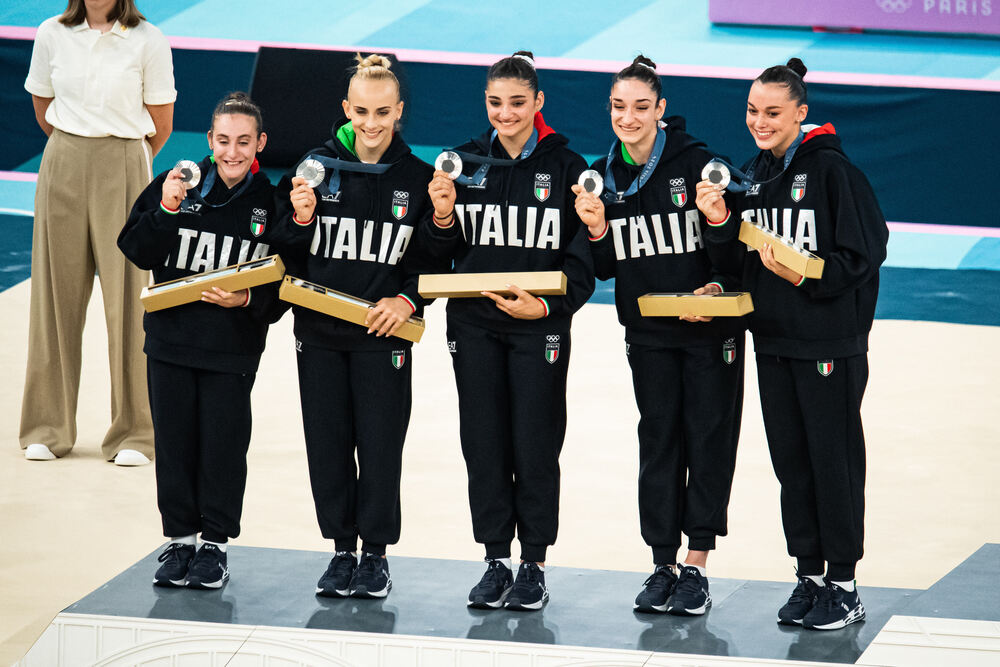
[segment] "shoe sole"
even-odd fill
[[[505,607],[507,609],[517,611],[532,611],[541,609],[550,598],[547,592],[543,595],[542,599],[536,602],[526,603],[522,603],[515,599],[507,601]]]
[[[807,625],[803,622],[803,627],[814,630],[835,630],[843,628],[852,623],[864,621],[866,613],[863,605],[859,605],[859,607],[853,610],[844,618],[829,624],[819,625]]]
[[[710,595],[708,595],[705,603],[700,607],[693,609],[689,609],[681,607],[674,608],[670,606],[668,601],[667,610],[668,614],[680,616],[697,616],[705,614],[707,610],[711,607],[712,599]]]
[[[633,609],[637,612],[646,613],[665,613],[667,609],[667,605],[651,605],[634,603]]]
[[[776,622],[780,625],[798,627],[802,626],[803,619],[788,619],[786,620],[779,617]]]
[[[326,597],[339,598],[345,598],[349,597],[351,592],[350,589],[341,589],[343,590],[333,589],[330,590],[319,587],[317,587],[315,591],[315,595]]]
[[[153,583],[154,586],[167,587],[174,587],[179,588],[184,587],[188,584],[186,579],[174,580],[162,580],[154,578]]]
[[[476,598],[467,600],[467,606],[471,608],[480,609],[496,609],[503,606],[509,595],[512,590],[512,586],[503,590],[499,598],[499,599],[493,602],[486,601],[482,596],[477,596]]]
[[[229,579],[228,571],[221,579],[210,582],[203,582],[188,580],[186,588],[205,590],[212,590],[221,588]]]
[[[363,588],[354,589],[350,591],[350,597],[361,599],[376,599],[385,598],[391,590],[392,586],[391,579],[385,588],[379,591],[370,592]]]

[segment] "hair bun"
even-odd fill
[[[643,66],[655,71],[656,67],[656,63],[649,58],[641,54],[637,55],[632,63],[634,65]]]
[[[534,54],[530,51],[517,51],[510,57],[517,58],[523,60],[529,64],[533,68],[535,68]]]
[[[375,67],[382,67],[386,69],[390,69],[392,64],[390,59],[386,56],[375,54],[371,54],[363,58],[359,52],[354,56],[357,63],[356,69],[359,70]]]
[[[803,78],[806,74],[808,70],[804,64],[801,59],[793,57],[786,63],[786,67],[787,67]]]

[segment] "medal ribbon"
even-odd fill
[[[214,161],[208,170],[200,187],[192,188],[187,190],[185,198],[181,203],[181,210],[189,210],[194,203],[199,203],[211,208],[220,208],[225,206],[242,195],[249,187],[255,175],[249,172],[238,190],[231,195],[226,201],[218,204],[211,204],[206,201],[205,197],[211,190],[216,180],[218,168]]]
[[[651,154],[639,175],[622,194],[617,192],[612,167],[615,150],[618,145],[618,141],[614,141],[607,157],[604,181],[605,193],[601,196],[607,202],[617,201],[621,198],[633,195],[648,181],[660,160],[666,143],[666,133],[663,128],[658,128]]]
[[[464,163],[477,164],[481,165],[472,176],[459,175],[454,181],[460,184],[481,186],[484,182],[488,171],[491,165],[501,165],[508,166],[516,164],[520,160],[524,160],[532,154],[538,143],[538,130],[534,128],[523,148],[518,159],[506,159],[480,155],[449,149],[461,157]],[[498,133],[495,129],[491,135],[490,144],[498,137]]]
[[[783,168],[779,173],[772,177],[763,181],[756,181],[753,177],[762,153],[758,153],[753,159],[745,172],[730,164],[725,160],[719,157],[714,157],[713,160],[722,163],[730,170],[731,174],[737,177],[742,182],[738,184],[732,179],[725,189],[734,192],[746,192],[752,185],[769,183],[781,177],[788,167],[797,149],[802,143],[805,133],[801,131],[786,152],[783,161]]]
[[[381,174],[385,173],[395,163],[379,163],[373,164],[349,161],[311,154],[302,161],[310,159],[318,161],[326,168],[328,175],[316,188],[322,195],[328,195],[339,191],[341,179],[340,171]]]

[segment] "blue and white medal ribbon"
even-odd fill
[[[666,131],[662,128],[658,128],[651,154],[639,175],[624,192],[619,193],[616,188],[612,167],[615,152],[618,145],[618,139],[613,143],[607,158],[604,181],[605,193],[601,196],[608,202],[619,201],[623,198],[634,194],[648,181],[660,160],[665,147],[666,139]]]

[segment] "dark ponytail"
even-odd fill
[[[516,79],[525,83],[536,95],[539,89],[538,78],[534,63],[534,57],[531,51],[517,51],[512,55],[494,63],[488,70],[487,83],[497,79]]]
[[[249,116],[254,119],[257,127],[258,138],[263,130],[262,117],[260,108],[256,105],[246,93],[238,91],[230,93],[218,103],[213,112],[211,125],[214,129],[215,120],[221,115],[226,114],[243,114]]]
[[[631,64],[615,74],[612,80],[612,90],[619,81],[626,79],[635,79],[646,83],[655,93],[657,103],[662,97],[662,85],[659,75],[655,72],[656,64],[652,60],[640,54],[635,58]]]
[[[784,65],[778,65],[770,67],[760,74],[755,81],[765,84],[774,83],[786,86],[789,90],[789,97],[797,102],[800,106],[807,103],[807,91],[804,79],[808,69],[799,58],[792,58]]]

